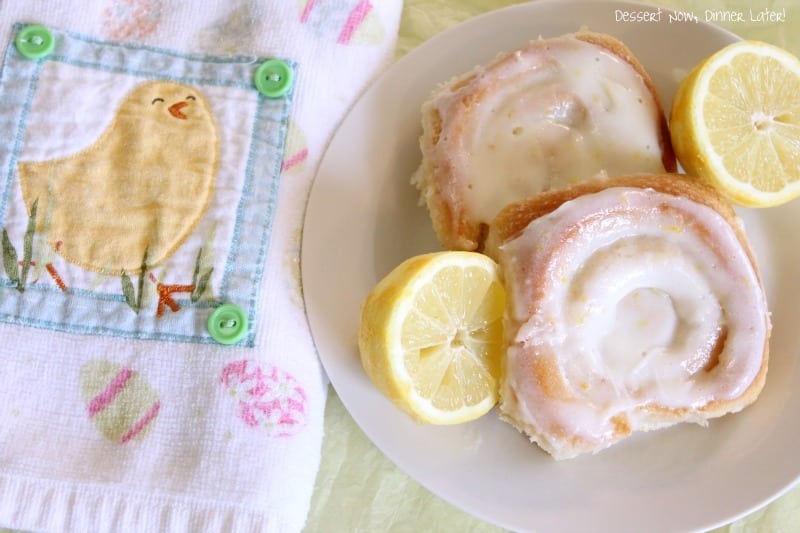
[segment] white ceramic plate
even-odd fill
[[[333,138],[313,186],[303,235],[302,272],[308,315],[318,351],[331,382],[350,413],[371,440],[403,470],[439,496],[470,513],[512,530],[567,531],[587,530],[638,531],[702,529],[725,523],[762,505],[789,488],[800,475],[800,371],[797,364],[800,342],[794,320],[800,313],[800,212],[797,203],[767,210],[742,212],[768,290],[774,326],[768,382],[758,402],[743,412],[713,421],[708,428],[686,425],[635,436],[599,454],[557,463],[492,413],[472,423],[451,427],[422,426],[398,410],[373,387],[360,366],[356,343],[360,306],[375,283],[408,256],[440,249],[409,179],[419,162],[419,107],[434,85],[541,35],[548,37],[578,30],[581,26],[615,35],[630,47],[652,75],[668,110],[679,78],[704,57],[736,39],[732,34],[700,22],[669,23],[664,8],[660,23],[617,22],[617,10],[658,11],[657,7],[607,2],[538,1],[485,14],[434,37],[394,64],[358,101]]]

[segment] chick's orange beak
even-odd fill
[[[169,113],[174,117],[185,120],[188,117],[183,113],[181,111],[181,109],[189,104],[184,101],[180,101],[168,107]]]

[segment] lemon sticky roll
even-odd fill
[[[447,249],[480,250],[492,219],[508,204],[552,189],[568,186],[599,174],[613,176],[638,172],[674,171],[676,166],[663,109],[650,78],[628,48],[618,40],[605,34],[585,32],[534,41],[522,49],[500,55],[493,61],[456,78],[436,89],[422,107],[421,165],[411,180],[420,190],[439,240]]]
[[[597,180],[510,206],[496,218],[490,238],[491,251],[499,261],[508,296],[506,320],[507,351],[501,379],[500,414],[558,460],[601,450],[638,431],[650,430],[682,422],[704,423],[707,419],[738,411],[755,400],[763,386],[767,369],[770,323],[766,298],[755,259],[736,214],[711,189],[673,174]]]

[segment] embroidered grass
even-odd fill
[[[123,269],[121,279],[122,291],[126,302],[133,311],[138,314],[142,306],[142,297],[144,290],[144,282],[147,271],[147,263],[148,249],[145,249],[142,260],[140,273],[138,279],[138,286],[136,290],[131,279]]]
[[[19,260],[17,251],[10,239],[7,230],[3,227],[2,234],[2,257],[4,269],[10,280],[15,283],[18,291],[24,292],[32,260],[34,234],[35,234],[38,199],[35,199],[32,205],[25,233],[23,237],[23,257],[21,262]]]
[[[181,307],[172,297],[172,293],[190,293],[190,300],[192,304],[197,303],[209,289],[210,279],[213,272],[213,267],[203,268],[203,248],[199,248],[192,277],[192,283],[188,285],[166,284],[159,282],[153,274],[148,273],[147,254],[147,249],[142,260],[140,272],[138,278],[137,288],[128,274],[124,270],[121,275],[121,282],[123,295],[127,304],[137,315],[142,308],[145,278],[149,276],[156,285],[156,291],[158,295],[157,317],[162,317],[166,307],[176,313]],[[213,303],[213,297],[209,297],[208,301]]]
[[[208,288],[211,275],[213,271],[213,267],[202,268],[204,249],[201,247],[197,255],[192,278],[192,283],[187,285],[181,284],[169,284],[157,283],[157,291],[159,300],[156,313],[156,317],[163,317],[166,307],[175,312],[179,311],[181,307],[172,297],[172,293],[189,293],[191,303],[193,304],[199,301]],[[208,301],[213,303],[213,297],[209,297]]]
[[[213,267],[208,267],[202,274],[200,273],[201,267],[200,268],[203,252],[203,248],[201,247],[198,253],[192,279],[192,284],[194,288],[190,296],[191,302],[196,303],[202,296],[208,287],[211,276],[213,272]]]

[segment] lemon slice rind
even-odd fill
[[[491,410],[496,403],[499,361],[502,344],[502,314],[505,298],[496,265],[489,257],[477,253],[447,251],[417,256],[404,261],[376,285],[363,305],[358,341],[362,365],[375,386],[404,411],[420,422],[436,424],[456,424],[476,419]]]
[[[682,81],[675,96],[670,122],[673,145],[681,165],[687,172],[700,178],[716,188],[733,203],[749,207],[768,207],[782,204],[800,196],[800,166],[787,164],[777,154],[765,153],[774,150],[774,143],[781,142],[783,147],[800,146],[800,126],[796,136],[784,142],[782,136],[793,131],[792,125],[778,124],[780,131],[773,130],[762,132],[756,131],[755,125],[761,116],[767,125],[779,114],[773,110],[771,114],[757,108],[759,99],[770,104],[769,94],[771,78],[758,80],[758,73],[737,71],[734,63],[749,53],[760,62],[776,61],[775,67],[780,66],[780,72],[772,72],[773,76],[781,75],[800,89],[800,60],[787,51],[773,45],[756,41],[740,41],[724,48],[701,63]],[[739,124],[739,132],[732,128],[730,133],[714,131],[708,124],[713,117],[706,116],[707,99],[725,100],[716,104],[732,109],[738,105],[738,111],[746,115],[753,125],[748,131],[746,121]],[[732,91],[717,96],[711,86],[717,76],[733,76],[753,82],[751,86],[740,87],[739,93]],[[740,161],[749,156],[748,169],[730,169],[730,160]],[[725,139],[727,152],[721,150],[719,139]],[[722,117],[731,123],[731,112]],[[800,154],[794,153],[790,158],[800,158]],[[768,69],[762,68],[759,73],[769,73]],[[742,105],[751,106],[742,110]],[[767,165],[770,159],[775,163]]]

